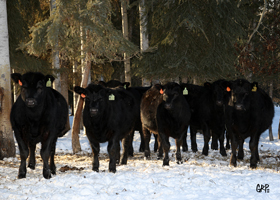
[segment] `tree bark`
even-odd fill
[[[53,46],[52,59],[52,65],[53,69],[57,69],[56,70],[60,69],[59,52],[57,49],[58,44],[57,46],[56,44],[54,48]],[[60,73],[57,72],[56,75],[56,79],[54,81],[54,89],[55,89],[59,92],[61,93],[62,89],[61,82],[61,77]],[[57,0],[50,0],[50,15],[52,15],[54,11],[54,10],[56,7],[56,3],[55,1]]]
[[[278,131],[278,138],[280,141],[280,120],[279,118]]]
[[[141,52],[145,52],[148,48],[149,46],[149,42],[147,34],[147,26],[146,22],[145,7],[145,0],[141,0],[139,4],[139,8],[140,22],[140,46]],[[150,80],[144,77],[142,79],[142,86],[146,87],[149,86],[150,86]]]
[[[80,124],[83,106],[84,99],[80,97],[79,97],[77,103],[72,126],[72,146],[73,152],[74,154],[80,152],[81,150],[80,141],[79,143]],[[89,75],[91,66],[91,62],[89,58],[90,58],[90,54],[91,53],[87,52],[86,60],[85,64],[87,65],[83,66],[82,64],[82,76],[81,87],[85,88],[88,84]],[[83,53],[84,46],[83,39],[80,40],[82,41],[81,46],[82,51]],[[81,38],[83,38],[83,29],[81,32]],[[87,38],[89,35],[89,31],[87,31]]]
[[[129,40],[128,35],[128,27],[127,10],[127,5],[129,2],[129,0],[121,0],[121,4],[122,22],[122,29],[123,35],[125,39]],[[130,59],[128,58],[127,53],[124,53],[124,61],[125,77],[125,81],[131,83],[130,63]]]
[[[273,96],[273,81],[272,79],[269,85],[269,95],[271,98],[272,100]],[[273,138],[272,128],[272,125],[270,125],[269,130],[269,140],[271,141],[275,140]]]
[[[1,102],[0,123],[0,159],[3,159],[5,157],[15,157],[15,144],[13,136],[13,132],[10,121],[10,114],[12,103],[11,80],[10,75],[11,73],[9,57],[9,49],[7,15],[6,0],[1,0],[0,3],[0,45],[0,84],[2,92]]]

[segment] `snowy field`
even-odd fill
[[[117,166],[117,172],[114,174],[108,172],[108,158],[106,150],[106,143],[101,145],[100,164],[99,173],[91,171],[92,163],[90,146],[83,131],[81,132],[80,140],[83,151],[77,155],[72,155],[71,140],[71,131],[57,141],[57,151],[55,159],[58,174],[47,180],[42,177],[42,161],[39,153],[40,145],[37,145],[36,157],[37,165],[35,170],[27,169],[26,179],[17,179],[18,170],[20,162],[19,153],[18,149],[16,158],[10,158],[0,161],[0,200],[13,199],[20,199],[31,200],[36,199],[69,200],[87,200],[91,199],[106,200],[114,199],[127,200],[141,199],[145,200],[152,199],[168,200],[179,199],[242,199],[246,200],[250,199],[254,200],[259,199],[280,199],[280,142],[277,138],[280,108],[275,108],[275,114],[273,125],[274,141],[270,142],[268,138],[268,131],[262,134],[259,146],[260,157],[261,161],[258,164],[258,168],[253,170],[249,169],[250,155],[248,144],[249,138],[244,145],[245,151],[245,156],[243,161],[238,161],[236,168],[229,166],[230,150],[227,151],[227,157],[222,157],[218,151],[209,150],[209,156],[203,156],[201,153],[203,145],[203,137],[199,134],[197,135],[198,153],[187,152],[182,154],[184,162],[180,165],[176,164],[174,156],[175,149],[174,140],[171,138],[170,166],[162,167],[162,161],[156,159],[156,154],[152,153],[151,160],[144,160],[143,153],[139,153],[140,138],[138,132],[135,133],[134,142],[134,150],[135,154],[133,158],[129,158],[127,165],[123,165]],[[190,151],[190,141],[188,136],[188,143]],[[153,149],[153,141],[151,141],[151,149]],[[264,190],[257,190],[262,187]]]

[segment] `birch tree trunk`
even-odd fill
[[[121,0],[121,5],[122,23],[122,29],[123,35],[125,39],[129,40],[128,35],[128,27],[127,10],[127,4],[129,4],[129,0]],[[130,63],[130,59],[128,58],[127,53],[124,53],[124,60],[125,78],[125,82],[129,82],[131,83]]]
[[[54,47],[52,54],[52,65],[53,69],[60,69],[59,53],[57,49],[57,47]],[[60,73],[58,73],[56,74],[57,78],[54,81],[54,89],[55,89],[59,92],[61,93],[61,80]],[[54,10],[56,7],[56,3],[55,1],[57,0],[50,0],[50,15],[52,15],[54,11]]]
[[[149,42],[147,34],[147,26],[146,22],[145,7],[145,0],[141,0],[139,4],[139,8],[140,22],[140,46],[141,52],[143,52],[147,50],[149,46]],[[142,79],[142,86],[146,87],[149,86],[150,86],[150,81],[144,77]]]
[[[0,58],[0,87],[2,91],[1,103],[0,120],[0,159],[3,159],[5,157],[15,157],[15,144],[13,136],[13,132],[10,121],[10,114],[12,103],[11,82],[10,75],[11,73],[9,57],[9,40],[7,18],[7,13],[6,0],[0,0]]]
[[[74,61],[73,64],[73,86],[79,85],[78,81],[77,80],[77,61]],[[73,109],[72,114],[76,114],[73,112],[76,110],[76,106],[78,101],[79,95],[77,93],[73,92]]]

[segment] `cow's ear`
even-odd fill
[[[130,85],[130,83],[128,82],[124,82],[123,85],[124,89],[127,89]]]
[[[103,86],[106,87],[106,83],[103,81],[98,81],[98,84]]]
[[[257,82],[253,82],[252,84],[251,82],[252,92],[256,92],[258,88],[258,83]]]
[[[211,89],[212,88],[212,84],[208,82],[205,82],[204,85],[205,88]]]
[[[10,75],[12,76],[11,77],[15,83],[18,83],[21,87],[22,85],[22,79],[21,81],[22,75],[19,73],[14,73]]]
[[[74,89],[75,92],[79,94],[82,98],[85,98],[87,95],[86,89],[83,88],[79,86],[75,86]]]
[[[155,84],[154,86],[158,91],[159,89],[160,94],[163,94],[164,92],[164,86],[163,86],[160,84]]]
[[[45,78],[46,87],[51,87],[53,82],[55,79],[52,75],[46,75]]]

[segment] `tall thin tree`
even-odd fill
[[[13,131],[9,119],[12,101],[11,96],[11,84],[10,75],[11,73],[9,57],[9,49],[7,15],[6,0],[0,0],[0,57],[0,85],[2,88],[2,100],[0,114],[0,159],[3,159],[5,157],[15,157],[15,147],[13,135]]]
[[[139,4],[139,8],[140,28],[140,47],[141,53],[145,52],[149,47],[149,42],[147,32],[147,24],[146,19],[147,17],[145,13],[145,0],[141,0]],[[142,79],[142,86],[149,86],[150,84],[149,80],[144,77]]]
[[[129,0],[121,0],[121,5],[122,23],[122,29],[123,35],[126,40],[129,40],[128,35],[128,25],[127,8],[128,3],[129,5]],[[127,53],[124,53],[124,63],[125,77],[125,81],[131,83],[130,65],[130,60]]]

